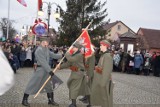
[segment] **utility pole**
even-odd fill
[[[9,35],[9,29],[10,17],[10,0],[8,0],[8,14],[7,27],[7,35],[6,39],[8,39]]]

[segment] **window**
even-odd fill
[[[133,44],[129,44],[128,43],[127,52],[130,51],[132,54],[134,47],[134,45]]]
[[[124,44],[122,42],[120,45],[120,48],[124,49]]]
[[[117,30],[119,30],[120,32],[121,28],[121,24],[120,26],[119,24]]]
[[[108,36],[111,36],[111,28],[107,33]]]

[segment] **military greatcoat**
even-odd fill
[[[88,91],[88,87],[86,83],[87,82],[85,69],[83,61],[83,54],[79,51],[77,51],[77,52],[71,55],[70,54],[68,51],[65,55],[65,56],[67,60],[67,62],[63,63],[60,67],[60,69],[67,68],[73,66],[78,68],[77,71],[71,71],[71,73],[67,83],[67,85],[69,89],[69,99],[75,99],[80,95],[85,96],[83,95],[87,95],[90,93],[86,91]]]
[[[35,57],[37,62],[37,68],[35,72],[33,72],[33,74],[26,88],[25,93],[28,94],[36,94],[41,87],[49,76],[49,72],[52,71],[51,67],[49,65],[49,58],[51,57],[55,59],[58,59],[62,57],[62,55],[60,54],[56,54],[50,51],[48,50],[50,49],[40,46],[36,49],[35,53]],[[51,81],[49,82],[48,82],[44,88],[44,90],[48,93],[49,93],[53,92],[52,85]]]
[[[95,56],[93,53],[93,55],[87,58],[85,63],[86,67],[86,71],[88,78],[88,82],[87,83],[89,86],[90,89],[92,84],[94,72],[95,64]]]
[[[99,72],[95,71],[94,74],[92,86],[91,91],[91,105],[97,106],[108,107],[113,107],[113,84],[111,78],[111,74],[113,67],[113,60],[110,54],[111,53],[105,52],[101,55],[101,57],[100,58],[97,66],[100,68],[101,68],[101,72]]]

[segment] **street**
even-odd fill
[[[113,72],[113,80],[115,84],[114,91],[114,107],[160,107],[160,78],[152,76],[146,76],[138,75],[128,74]],[[0,96],[0,107],[22,107],[21,102],[23,96],[23,92],[25,89],[28,82],[31,77],[33,72],[33,68],[20,68],[15,75],[16,81],[15,80],[15,85],[6,93],[2,96]],[[69,69],[66,69],[62,70],[58,70],[55,74],[62,79],[64,83],[57,88],[54,93],[55,93],[55,101],[59,103],[61,107],[67,107],[70,103],[70,101],[68,95],[68,89],[66,83],[68,79],[70,73]],[[48,106],[48,104],[47,97],[45,93],[40,93],[36,99],[32,98],[35,96],[31,95],[29,98],[29,103],[31,103],[31,107],[44,107]],[[78,99],[82,97],[79,97],[77,100],[78,107],[85,107],[86,104],[81,103]]]

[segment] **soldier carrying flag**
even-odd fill
[[[90,56],[91,56],[92,52],[91,47],[91,43],[87,30],[89,26],[90,26],[93,21],[90,22],[90,23],[76,40],[67,51],[65,55],[61,60],[54,70],[55,71],[51,71],[54,73],[57,69],[61,69],[69,67],[71,70],[72,71],[69,79],[67,84],[69,89],[69,96],[72,101],[72,103],[68,106],[71,107],[76,107],[76,100],[79,95],[84,95],[82,96],[89,95],[89,86],[85,83],[87,83],[86,73],[85,70],[85,66],[84,61],[85,63],[85,57]],[[44,83],[37,93],[34,98],[36,98],[43,88],[51,78],[51,76],[49,76],[49,77]],[[84,47],[85,47],[86,50],[85,54],[82,53],[81,48]],[[65,63],[61,64],[61,63],[66,56],[67,61]],[[87,106],[90,107],[90,104]]]
[[[65,55],[65,56],[67,60],[68,61],[64,63],[59,66],[59,69],[70,68],[71,70],[71,74],[67,83],[67,85],[69,89],[69,99],[73,100],[72,101],[72,103],[68,106],[71,107],[76,107],[76,100],[78,96],[82,95],[84,96],[89,94],[90,93],[85,90],[89,90],[86,88],[89,88],[86,84],[87,81],[85,75],[86,75],[85,68],[83,61],[84,61],[83,58],[83,53],[81,52],[81,48],[84,46],[82,45],[78,42],[76,42],[73,46],[72,48],[73,52],[73,54],[70,54],[68,51]]]
[[[72,101],[72,103],[68,106],[71,107],[76,107],[76,100],[78,96],[83,95],[81,96],[86,96],[89,102],[89,105],[88,103],[87,107],[90,107],[90,86],[88,82],[89,81],[91,80],[90,70],[88,68],[86,71],[86,64],[89,64],[89,57],[91,57],[93,53],[93,50],[91,44],[90,38],[88,34],[87,30],[83,30],[83,31],[79,38],[73,45],[70,51],[65,54],[65,56],[67,60],[68,61],[62,64],[57,68],[61,69],[68,68],[68,66],[71,70],[71,74],[67,83],[69,90],[69,97]],[[93,61],[93,66],[92,66],[94,69],[94,60],[91,61]]]

